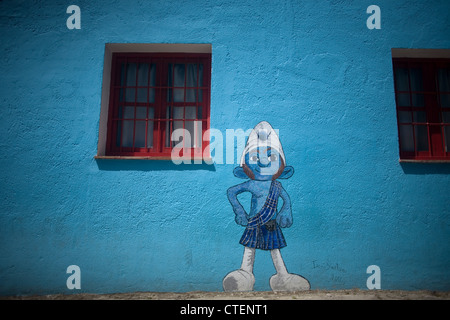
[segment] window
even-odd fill
[[[425,58],[393,57],[394,78],[398,128],[400,160],[407,161],[450,161],[450,59],[434,58]]]
[[[105,48],[105,61],[98,149],[96,158],[127,158],[170,159],[173,150],[177,156],[196,158],[201,158],[207,150],[209,142],[202,139],[209,128],[211,58],[210,45],[168,44],[107,44]],[[127,49],[136,49],[136,51],[127,51]]]

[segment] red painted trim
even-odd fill
[[[450,108],[442,108],[440,105],[440,94],[449,92],[439,92],[437,73],[438,68],[450,68],[450,59],[398,58],[393,58],[394,83],[396,103],[399,149],[400,160],[425,162],[430,161],[445,161],[450,160],[450,141],[445,142],[445,128],[450,127],[450,123],[444,123],[442,117],[443,112],[450,112]],[[398,68],[410,69],[420,69],[422,73],[422,91],[413,91],[411,87],[411,78],[408,76],[408,81],[409,91],[398,91],[395,71]],[[406,106],[399,106],[397,98],[399,93],[408,94],[411,104],[413,94],[422,94],[424,98],[424,107]],[[401,140],[400,130],[401,126],[410,126],[413,131],[413,135],[412,142],[414,146],[414,151],[402,151],[402,143],[406,142]],[[426,128],[428,146],[427,150],[419,151],[416,139],[416,131],[420,126]],[[400,123],[399,112],[409,112],[411,121]],[[414,117],[414,112],[423,112],[426,116],[426,121],[422,122],[418,122]],[[445,149],[445,144],[447,144],[447,152]]]
[[[190,121],[201,121],[202,137],[210,126],[210,99],[211,77],[211,54],[179,53],[113,53],[112,58],[110,97],[107,131],[106,156],[149,157],[161,158],[170,157],[172,144],[168,149],[165,145],[166,135],[166,122],[171,128],[174,118],[167,118],[166,111],[168,106],[173,107],[196,107],[196,119],[186,119],[183,115],[183,126]],[[198,86],[199,74],[197,78],[197,83],[195,87],[187,87],[185,78],[185,85],[179,88],[184,88],[185,102],[174,102],[173,96],[168,102],[166,98],[170,88],[172,95],[176,88],[173,83],[169,88],[167,74],[169,64],[189,64],[187,63],[203,64],[203,86]],[[135,86],[127,86],[126,76],[127,72],[126,67],[128,63],[137,63],[156,64],[156,81],[155,86],[150,86],[150,67],[147,86],[138,86],[138,70],[136,70]],[[119,108],[127,106],[134,107],[134,118],[125,120],[133,123],[133,132],[132,147],[124,147],[121,133],[123,129],[124,115],[119,115]],[[135,147],[136,137],[136,122],[145,121],[145,128],[144,147]],[[202,101],[186,102],[186,89],[202,90]],[[209,158],[209,142],[202,141],[202,148],[188,148],[188,153],[197,158],[206,150]],[[131,102],[119,101],[120,91],[122,89],[122,98],[126,97],[126,88],[134,89],[135,99]],[[153,147],[147,149],[148,121],[153,121]],[[147,102],[136,102],[138,88],[147,88]],[[147,117],[143,119],[136,119],[137,106],[147,108]],[[155,102],[149,103],[149,88],[155,88]],[[154,118],[148,118],[149,107],[154,108]],[[124,78],[123,83],[120,82],[122,67],[125,63]],[[198,118],[198,107],[202,107],[202,119]]]

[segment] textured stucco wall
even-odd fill
[[[73,293],[66,286],[66,268],[73,263],[81,268],[81,292],[97,292],[222,290],[222,280],[226,273],[240,266],[243,249],[238,243],[243,228],[235,224],[233,213],[226,197],[227,188],[243,181],[233,177],[233,164],[175,166],[169,161],[130,161],[96,160],[105,43],[211,43],[212,50],[211,126],[225,133],[226,129],[249,129],[263,119],[279,129],[288,164],[295,168],[295,176],[282,182],[292,201],[294,225],[284,231],[288,246],[282,250],[288,270],[308,277],[313,289],[366,288],[366,267],[375,264],[381,268],[382,289],[423,289],[450,290],[450,164],[399,164],[391,54],[391,48],[450,48],[450,4],[447,0],[435,1],[219,1],[7,1],[0,1],[0,72],[1,76],[0,159],[0,294]],[[275,272],[268,252],[257,252],[255,267],[256,290],[270,290],[268,279]],[[73,3],[81,7],[81,30],[68,30],[66,8]],[[371,3],[381,7],[381,30],[368,30],[366,9]]]

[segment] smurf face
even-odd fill
[[[235,168],[233,172],[236,177],[244,179],[249,178],[255,181],[267,181],[279,179],[288,179],[293,175],[294,171],[292,167],[286,165],[283,150],[280,141],[276,132],[268,122],[262,121],[254,127],[250,134],[240,160],[240,166]]]
[[[280,156],[279,152],[275,149],[268,147],[260,147],[250,150],[245,156],[245,161],[244,170],[248,177],[253,180],[264,181],[275,180],[284,169],[284,164]]]

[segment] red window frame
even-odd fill
[[[450,96],[450,91],[440,91],[440,86],[438,74],[440,69],[447,69],[450,75],[450,59],[412,58],[393,58],[394,80],[399,146],[400,161],[429,161],[450,162],[450,107],[447,103]]]
[[[110,97],[108,115],[106,150],[106,156],[131,157],[140,157],[160,159],[170,159],[172,151],[176,151],[176,155],[181,157],[200,158],[208,152],[209,141],[202,141],[204,134],[210,127],[210,108],[211,54],[207,53],[113,53],[112,58]],[[185,75],[189,64],[194,73],[196,67],[196,84],[188,83],[185,76],[184,85],[175,83],[175,65],[185,65]],[[182,141],[171,141],[169,135],[176,126],[184,128],[193,128],[197,135],[191,137],[192,142],[190,146],[184,144],[186,140],[183,134]],[[148,71],[147,83],[141,87],[139,83],[139,69],[140,65],[147,65]],[[135,78],[130,86],[126,79],[130,65],[135,65]],[[125,124],[127,124],[128,132],[132,132],[132,139],[128,136],[128,144],[124,143]],[[174,98],[175,92],[184,94],[184,99],[180,101]],[[194,93],[194,100],[186,98],[187,92]],[[187,117],[187,109],[191,113],[195,109],[195,116]],[[136,140],[137,126],[141,128],[139,136]],[[128,93],[135,98],[126,102]],[[178,116],[174,116],[176,108]],[[183,110],[181,118],[179,110]],[[201,136],[198,136],[199,132],[201,127]],[[141,99],[137,98],[140,93]]]

